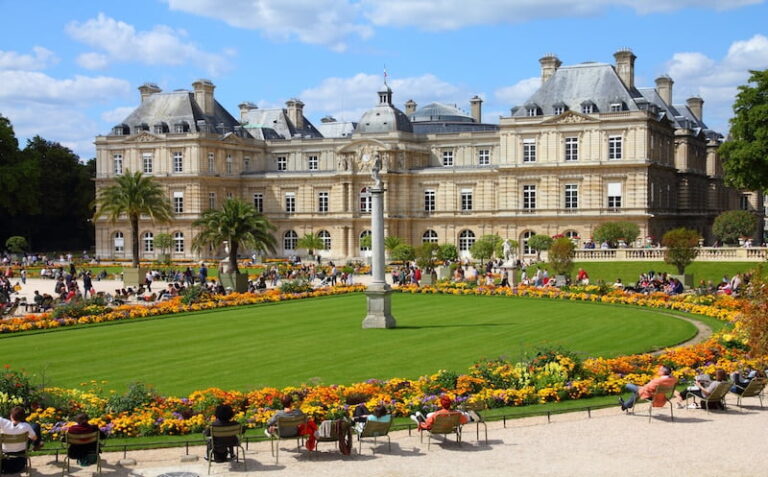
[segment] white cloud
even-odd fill
[[[6,106],[0,102],[4,116],[8,117],[12,122],[16,135],[20,140],[20,148],[25,146],[24,138],[31,138],[38,135],[50,141],[56,141],[71,149],[85,161],[95,156],[94,138],[99,132],[100,126],[84,114],[79,109],[57,105],[39,104],[33,108],[22,105]]]
[[[497,100],[511,107],[519,105],[529,98],[541,85],[541,77],[531,77],[533,78],[524,79],[519,81],[513,85],[498,89],[493,93]]]
[[[36,46],[32,48],[32,54],[21,54],[14,51],[6,51],[0,50],[0,70],[42,70],[55,63],[59,60],[52,51],[40,46]]]
[[[304,43],[321,45],[329,47],[336,51],[343,51],[348,47],[349,37],[360,38],[368,38],[373,32],[371,27],[362,23],[358,3],[347,0],[230,0],[226,2],[215,0],[166,0],[170,8],[207,17],[219,19],[234,27],[259,30],[268,38],[279,40],[297,40]]]
[[[118,107],[108,111],[103,112],[100,116],[102,120],[108,123],[112,124],[116,124],[123,120],[135,110],[137,106],[125,106],[121,107]]]
[[[404,27],[411,26],[428,30],[451,30],[469,26],[493,24],[516,23],[546,18],[581,17],[598,15],[612,8],[621,7],[630,8],[641,14],[678,10],[684,8],[713,8],[719,10],[731,9],[762,2],[762,0],[594,0],[587,2],[580,0],[485,0],[481,2],[472,2],[470,7],[465,0],[361,0],[367,18],[375,25]]]
[[[758,34],[749,39],[732,43],[725,57],[720,60],[712,59],[699,52],[683,52],[675,53],[666,65],[670,75],[675,82],[673,102],[679,104],[692,95],[700,95],[705,101],[705,121],[711,128],[725,132],[727,128],[727,122],[732,114],[732,106],[739,85],[746,83],[750,70],[768,68],[768,37]]]
[[[229,53],[217,54],[203,51],[190,41],[185,30],[158,25],[147,31],[136,31],[134,26],[99,13],[97,17],[83,22],[70,22],[65,29],[72,38],[103,52],[89,52],[79,56],[77,62],[85,68],[100,69],[113,62],[136,62],[149,65],[164,65],[177,66],[192,63],[214,76],[218,75],[230,68],[230,63],[225,57]]]
[[[75,104],[79,105],[110,100],[127,94],[130,90],[130,85],[127,81],[110,77],[90,77],[77,75],[70,79],[56,79],[43,73],[27,71],[0,71],[0,82],[3,86],[0,90],[0,104],[11,103]]]

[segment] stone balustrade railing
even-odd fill
[[[663,260],[665,248],[620,248],[618,249],[576,249],[574,260],[579,261],[652,261]],[[764,261],[768,256],[768,248],[764,247],[700,247],[696,261]]]

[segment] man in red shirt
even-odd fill
[[[657,377],[653,379],[645,385],[640,387],[632,383],[627,383],[625,387],[633,393],[626,401],[619,396],[622,411],[632,408],[638,398],[645,399],[651,399],[656,393],[659,386],[666,386],[670,385],[674,386],[678,380],[671,375],[671,368],[662,364],[658,369],[657,373]]]
[[[442,409],[428,414],[426,419],[418,412],[410,417],[417,422],[420,430],[430,430],[437,415],[448,414],[459,414],[460,416],[459,420],[460,424],[466,424],[470,419],[463,413],[451,410],[452,404],[452,400],[447,396],[440,397],[440,404]]]

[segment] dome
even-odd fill
[[[406,114],[401,111],[392,105],[392,90],[385,84],[383,89],[379,93],[380,103],[370,110],[364,113],[356,127],[355,133],[386,133],[398,131],[409,132],[414,132],[411,123]]]
[[[465,112],[454,106],[433,102],[417,110],[409,116],[412,122],[476,122],[473,118]]]

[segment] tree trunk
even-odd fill
[[[137,268],[139,267],[139,235],[138,237],[139,229],[139,217],[136,215],[131,215],[130,220],[132,245],[132,267]]]
[[[229,245],[230,249],[229,258],[228,256],[230,267],[230,272],[234,274],[238,274],[239,272],[237,261],[238,250],[239,244],[237,241],[230,241]]]

